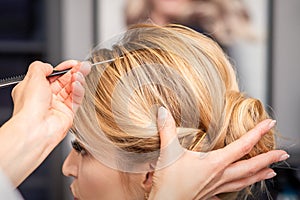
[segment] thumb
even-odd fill
[[[53,68],[50,64],[41,62],[40,61],[36,61],[32,63],[31,63],[26,74],[25,79],[29,79],[34,76],[36,76],[40,78],[46,79],[46,76],[50,75],[53,70]]]
[[[176,130],[175,122],[169,111],[163,107],[160,107],[158,111],[158,115],[157,122],[160,138],[161,146],[159,159],[157,164],[156,169],[165,167],[173,163],[174,162],[183,154],[184,150],[181,146],[179,142]]]
[[[165,108],[164,107],[160,107],[158,110],[158,112],[157,123],[160,136],[161,144],[161,148],[163,148],[167,147],[170,142],[177,138],[177,136],[175,122],[169,111]]]

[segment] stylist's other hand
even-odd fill
[[[12,181],[15,186],[19,185],[49,154],[62,140],[71,126],[73,121],[74,115],[82,100],[84,95],[84,90],[83,85],[85,81],[84,76],[90,72],[90,64],[83,62],[83,63],[73,60],[69,60],[58,65],[54,70],[62,70],[72,68],[69,72],[61,76],[53,77],[49,79],[46,77],[53,72],[53,67],[49,64],[36,61],[31,64],[25,77],[12,91],[12,95],[14,103],[14,109],[12,118],[4,125],[10,132],[6,140],[11,142],[7,142],[2,149],[13,149],[8,154],[4,155],[4,161],[1,154],[1,166],[3,170]],[[12,165],[19,165],[19,168],[15,167]]]
[[[152,191],[149,199],[153,200],[164,199],[164,200],[201,199],[218,199],[215,195],[222,193],[239,191],[248,186],[259,181],[271,178],[276,175],[274,171],[268,167],[273,163],[287,159],[289,156],[285,151],[279,150],[273,150],[256,156],[250,159],[235,162],[248,153],[259,140],[266,133],[275,125],[275,121],[268,119],[263,121],[239,139],[225,147],[221,149],[205,153],[189,151],[182,148],[179,143],[176,132],[175,122],[170,113],[165,108],[161,107],[158,113],[158,124],[161,141],[161,151],[154,174]]]

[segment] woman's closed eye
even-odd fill
[[[87,154],[87,152],[85,148],[83,147],[82,146],[77,140],[74,140],[70,143],[72,144],[72,148],[77,152],[81,154],[83,156]]]

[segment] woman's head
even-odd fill
[[[93,63],[114,58],[115,60],[109,64],[95,67],[86,79],[87,90],[85,99],[75,119],[73,130],[77,138],[97,162],[101,162],[103,166],[113,168],[121,172],[121,182],[129,181],[131,185],[123,190],[128,193],[135,193],[137,197],[144,190],[148,191],[149,175],[151,171],[151,163],[155,163],[159,150],[159,138],[156,123],[157,109],[162,105],[170,111],[176,122],[178,136],[183,147],[195,151],[207,151],[223,147],[235,140],[252,128],[259,122],[268,117],[261,103],[257,100],[247,97],[239,91],[234,70],[225,55],[217,44],[210,39],[185,27],[173,25],[162,27],[151,25],[138,25],[128,30],[110,49],[104,48],[94,50],[89,59]],[[246,157],[251,157],[274,148],[273,132],[269,132]],[[76,176],[66,172],[65,174]],[[133,187],[132,183],[137,183]]]

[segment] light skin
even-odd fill
[[[70,187],[71,190],[75,199],[97,200],[100,196],[102,200],[119,199],[123,197],[125,191],[123,189],[122,183],[119,172],[108,167],[102,164],[95,159],[88,153],[82,153],[72,150],[69,155],[66,159],[63,166],[63,171],[64,175],[73,177],[74,180]]]
[[[136,184],[146,193],[150,193],[149,199],[153,200],[158,199],[170,200],[191,199],[210,199],[217,198],[215,195],[226,192],[238,191],[256,182],[274,177],[276,175],[273,170],[268,167],[272,163],[284,160],[289,157],[285,151],[279,150],[274,150],[257,156],[247,160],[235,162],[237,160],[246,155],[265,133],[275,125],[275,121],[269,119],[262,122],[246,134],[240,139],[222,149],[210,152],[206,154],[184,150],[184,154],[175,162],[167,167],[163,167],[165,162],[172,159],[174,146],[167,148],[168,144],[174,141],[179,145],[175,148],[181,148],[177,137],[175,123],[169,112],[164,109],[158,116],[158,125],[160,132],[162,150],[156,166],[157,170],[153,173],[135,175],[135,183],[131,182],[127,184]],[[76,199],[104,199],[120,199],[129,198],[124,190],[124,186],[121,181],[119,172],[102,164],[91,155],[84,150],[76,149],[71,151],[63,166],[63,174],[74,178],[71,188],[73,194]],[[194,174],[199,174],[196,180]],[[181,188],[180,190],[174,188]]]
[[[39,166],[54,148],[65,136],[68,130],[72,124],[74,115],[83,98],[84,94],[83,84],[84,82],[84,75],[89,72],[90,67],[83,65],[79,62],[74,60],[69,60],[58,65],[55,69],[61,70],[73,67],[72,70],[60,77],[54,77],[49,80],[45,77],[52,73],[53,67],[49,64],[36,61],[30,65],[26,76],[23,81],[16,86],[12,91],[12,95],[14,103],[14,109],[12,118],[3,125],[0,130],[0,141],[4,141],[0,149],[0,168],[10,179],[15,187],[16,187]],[[23,163],[21,164],[11,164],[13,163]],[[14,150],[10,150],[13,146]]]
[[[205,154],[199,152],[187,151],[176,162],[169,166],[160,170],[155,171],[153,179],[153,195],[151,193],[149,199],[162,199],[166,200],[177,199],[205,199],[216,198],[215,195],[226,192],[231,192],[238,191],[256,182],[274,177],[276,173],[268,167],[273,163],[285,160],[290,157],[285,151],[279,150],[274,150],[261,154],[250,159],[236,162],[238,160],[249,152],[260,139],[265,134],[275,125],[275,120],[267,119],[257,125],[239,139],[225,147],[221,149],[209,152]],[[177,141],[177,146],[180,146],[175,129],[175,123],[170,113],[165,111],[164,117],[158,117],[158,125],[160,132],[162,150],[157,164],[158,168],[164,165],[165,160],[169,160],[172,155],[172,149],[164,148],[173,140]],[[194,174],[199,174],[196,180]],[[174,188],[180,188],[180,190],[174,190]]]
[[[74,115],[83,98],[84,92],[82,85],[84,81],[84,75],[90,70],[89,66],[82,66],[78,61],[66,61],[55,68],[61,70],[72,67],[72,72],[49,80],[45,77],[50,74],[53,69],[51,65],[39,62],[32,63],[24,80],[14,90],[12,94],[15,106],[13,117],[0,128],[0,141],[6,141],[1,144],[0,154],[1,158],[0,165],[1,170],[5,173],[16,187],[37,168],[53,149],[65,136],[67,131],[72,124]],[[168,167],[155,171],[154,176],[143,174],[134,177],[134,181],[146,192],[150,192],[150,199],[183,199],[193,199],[197,197],[205,199],[224,191],[233,191],[263,179],[270,178],[269,174],[274,175],[273,171],[266,166],[270,164],[287,158],[286,152],[278,150],[257,156],[246,161],[234,162],[248,152],[269,127],[269,123],[258,124],[258,126],[247,134],[243,138],[221,150],[208,153],[206,157],[199,158],[198,153],[186,151],[181,158]],[[125,195],[124,186],[121,181],[119,172],[102,165],[91,156],[84,158],[82,154],[72,151],[66,161],[64,168],[64,174],[75,178],[72,186],[74,194],[83,195],[87,192],[85,186],[91,189],[102,180],[104,185],[99,185],[98,191],[107,184],[112,187],[106,187],[105,194],[99,194],[102,198],[111,193],[118,195]],[[169,113],[166,117],[158,117],[158,123],[162,145],[165,146],[176,137],[174,121]],[[162,151],[157,164],[158,169],[168,158],[168,148],[166,151]],[[208,182],[204,181],[213,173],[202,168],[206,165],[214,165],[213,178]],[[181,190],[176,190],[179,180],[189,184],[180,185]],[[196,180],[194,174],[201,174]],[[22,163],[22,165],[15,165],[11,163]],[[215,155],[223,155],[215,159]],[[28,116],[30,116],[30,123],[28,123]],[[168,195],[172,191],[173,197]],[[86,176],[91,178],[85,180]],[[15,148],[11,152],[11,147]],[[121,200],[125,196],[120,196]],[[186,165],[187,161],[190,165]]]

